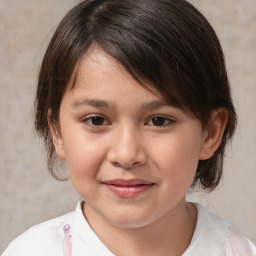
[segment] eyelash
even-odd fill
[[[87,117],[81,121],[84,123],[86,123],[93,127],[99,127],[103,126],[108,125],[110,124],[105,117],[98,115],[95,115]],[[94,117],[95,119],[97,118],[101,119],[102,122],[103,120],[103,124],[97,125],[93,124],[92,121]],[[98,121],[100,121],[99,119]]]
[[[158,118],[159,119],[162,121],[164,121],[164,123],[160,125],[156,125],[152,124],[150,126],[160,127],[164,127],[170,125],[170,124],[175,122],[174,120],[168,117],[163,116],[159,115],[155,115],[157,116],[153,116],[149,119],[150,120],[146,122],[146,124],[150,122],[152,123],[153,120]]]
[[[160,127],[164,127],[170,125],[170,124],[175,122],[174,120],[168,117],[163,116],[159,115],[155,115],[157,116],[153,116],[144,124],[151,126]],[[108,125],[110,125],[110,121],[109,123],[106,118],[102,116],[98,115],[94,115],[88,117],[83,120],[82,119],[83,123],[87,123],[89,125],[93,127],[100,127]],[[97,119],[97,118],[99,119],[94,121],[100,121],[100,124],[93,124],[93,118]],[[160,121],[160,125],[153,124],[154,121]],[[158,119],[160,120],[157,120]]]

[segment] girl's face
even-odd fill
[[[193,180],[199,159],[205,157],[206,132],[203,132],[200,121],[193,118],[181,110],[166,104],[159,93],[153,94],[140,86],[118,62],[99,49],[95,48],[90,50],[82,60],[74,89],[66,90],[60,108],[60,136],[53,132],[54,142],[57,153],[62,159],[66,159],[70,177],[75,188],[86,203],[85,214],[88,218],[99,217],[104,221],[122,227],[141,227],[154,222],[164,216],[170,215],[185,205],[185,195]]]

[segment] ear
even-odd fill
[[[209,122],[208,129],[206,129],[204,138],[203,143],[200,154],[200,160],[205,160],[211,158],[221,143],[223,134],[225,129],[228,117],[228,113],[226,109],[224,108],[220,108],[218,109],[213,111],[210,118]]]
[[[63,160],[65,160],[66,159],[64,150],[63,146],[62,137],[61,139],[60,129],[57,128],[55,124],[51,121],[51,110],[49,110],[48,113],[47,117],[48,123],[51,133],[53,142],[55,149],[56,154]]]

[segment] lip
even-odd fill
[[[128,180],[120,179],[112,179],[114,180],[109,180],[102,182],[103,185],[112,192],[119,197],[126,198],[132,198],[138,196],[143,193],[147,191],[155,185],[155,183],[154,183],[139,179],[132,179]]]

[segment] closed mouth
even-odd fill
[[[119,197],[128,198],[136,197],[137,196],[148,190],[156,184],[154,183],[143,180],[137,179],[128,180],[120,179],[116,179],[112,180],[108,180],[101,183],[106,186],[109,190]]]
[[[130,186],[147,185],[154,184],[154,183],[139,179],[131,179],[127,180],[123,179],[115,179],[111,180],[107,180],[102,182],[104,184],[114,185],[121,186]]]

